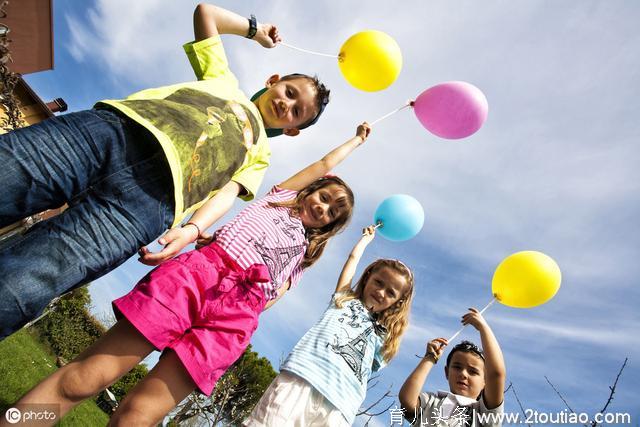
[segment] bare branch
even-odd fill
[[[610,391],[611,391],[607,401],[603,408],[602,408],[600,412],[601,414],[605,413],[606,410],[613,399],[613,398],[618,381],[627,363],[628,359],[628,358],[629,357],[625,358],[624,362],[618,373],[614,382],[613,386],[609,386]],[[596,421],[595,420],[591,423],[592,427],[596,427],[598,425]]]
[[[545,379],[552,388],[564,403],[567,408],[573,413],[575,413],[575,412],[568,403],[559,391],[560,390],[557,390],[553,383],[549,380],[547,376],[544,376]]]
[[[571,412],[571,413],[576,414],[575,410],[572,408],[564,398],[560,392],[556,388],[553,383],[549,380],[547,376],[544,376],[545,379],[552,388],[564,403],[566,406]],[[586,427],[588,427],[588,425],[584,424],[582,424]]]
[[[388,397],[391,397],[391,393],[389,388],[382,396],[368,407],[365,409],[357,413],[356,415],[374,415],[367,412],[377,405],[384,399]],[[381,412],[382,413],[389,409],[388,408]]]
[[[522,404],[516,392],[515,386],[510,381],[509,388],[511,388],[513,393],[520,408],[526,420],[526,414]],[[531,427],[531,424],[526,424],[530,427]]]

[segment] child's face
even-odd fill
[[[408,285],[405,276],[393,268],[384,266],[370,274],[364,287],[361,299],[366,308],[370,311],[375,313],[382,312],[397,302],[405,294]]]
[[[301,220],[305,228],[321,228],[340,218],[348,213],[349,207],[347,194],[341,186],[337,184],[330,184],[315,191],[303,199],[302,198],[299,214]]]
[[[475,399],[479,396],[485,385],[484,372],[484,362],[480,357],[473,353],[460,351],[456,351],[452,357],[449,366],[445,368],[445,374],[448,380],[449,386],[452,393]]]
[[[292,136],[299,133],[298,127],[310,121],[317,115],[318,111],[316,100],[316,89],[307,78],[298,78],[282,81],[277,74],[270,77],[266,84],[267,90],[256,100],[256,104],[262,116],[266,128],[285,129],[293,130],[285,133]]]

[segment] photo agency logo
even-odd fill
[[[59,409],[59,405],[53,404],[42,404],[38,405],[34,404],[28,405],[21,405],[9,408],[5,413],[5,418],[8,423],[12,424],[28,426],[49,425],[54,421],[58,419]]]

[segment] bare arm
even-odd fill
[[[375,237],[375,226],[369,226],[363,230],[362,236],[353,248],[346,261],[343,267],[335,289],[335,293],[344,292],[350,288],[358,264],[367,246]]]
[[[211,238],[203,232],[228,212],[242,188],[239,184],[233,181],[229,181],[225,186],[220,189],[213,197],[202,205],[190,218],[189,222],[197,226],[189,226],[174,228],[166,232],[157,242],[165,246],[162,251],[155,253],[150,252],[146,247],[142,247],[139,251],[140,256],[139,261],[147,265],[157,265],[177,255],[183,248],[197,239]],[[199,231],[204,233],[199,237]]]
[[[426,353],[417,366],[404,383],[400,390],[398,397],[406,419],[411,420],[411,416],[415,415],[420,405],[419,397],[425,382],[436,361],[440,358],[448,341],[443,338],[436,338],[428,343]]]
[[[502,352],[498,342],[493,332],[488,324],[476,308],[470,308],[469,312],[463,316],[463,324],[470,324],[476,328],[480,334],[485,360],[485,378],[484,401],[488,409],[493,409],[499,406],[503,402],[504,394],[504,387],[506,380],[506,369]]]
[[[198,4],[194,12],[194,28],[195,40],[198,41],[221,34],[234,34],[245,37],[248,33],[249,27],[249,22],[247,18],[225,9],[211,4],[202,3]],[[256,35],[252,38],[266,48],[272,48],[281,40],[276,25],[258,23]]]
[[[263,310],[264,311],[268,309],[276,303],[286,292],[289,289],[290,285],[290,280],[287,280],[284,284],[283,283],[277,291],[277,295],[276,298],[269,301],[265,306]]]
[[[279,186],[286,189],[300,191],[316,180],[324,176],[340,163],[359,146],[366,140],[369,135],[371,128],[366,122],[358,126],[355,136],[333,150],[327,154],[321,159],[308,166],[283,182]]]

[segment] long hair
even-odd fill
[[[296,198],[283,202],[270,202],[269,205],[275,207],[286,207],[291,209],[295,214],[299,214],[301,202],[308,196],[316,191],[335,183],[343,189],[347,197],[347,209],[345,213],[330,223],[320,228],[306,228],[306,238],[309,243],[302,262],[301,266],[304,270],[314,264],[321,257],[329,239],[344,230],[351,218],[354,204],[354,196],[352,191],[349,187],[343,180],[336,176],[326,176],[316,180],[299,192]]]
[[[400,274],[405,278],[408,288],[399,300],[382,312],[378,313],[378,322],[387,329],[384,339],[382,354],[385,362],[389,362],[397,353],[399,348],[402,336],[406,331],[408,324],[410,308],[414,293],[414,279],[413,274],[409,268],[403,263],[397,260],[389,259],[380,259],[367,266],[354,288],[341,295],[336,298],[336,306],[342,309],[342,304],[353,299],[361,299],[363,294],[364,289],[370,276],[377,271],[383,268],[391,268]]]

